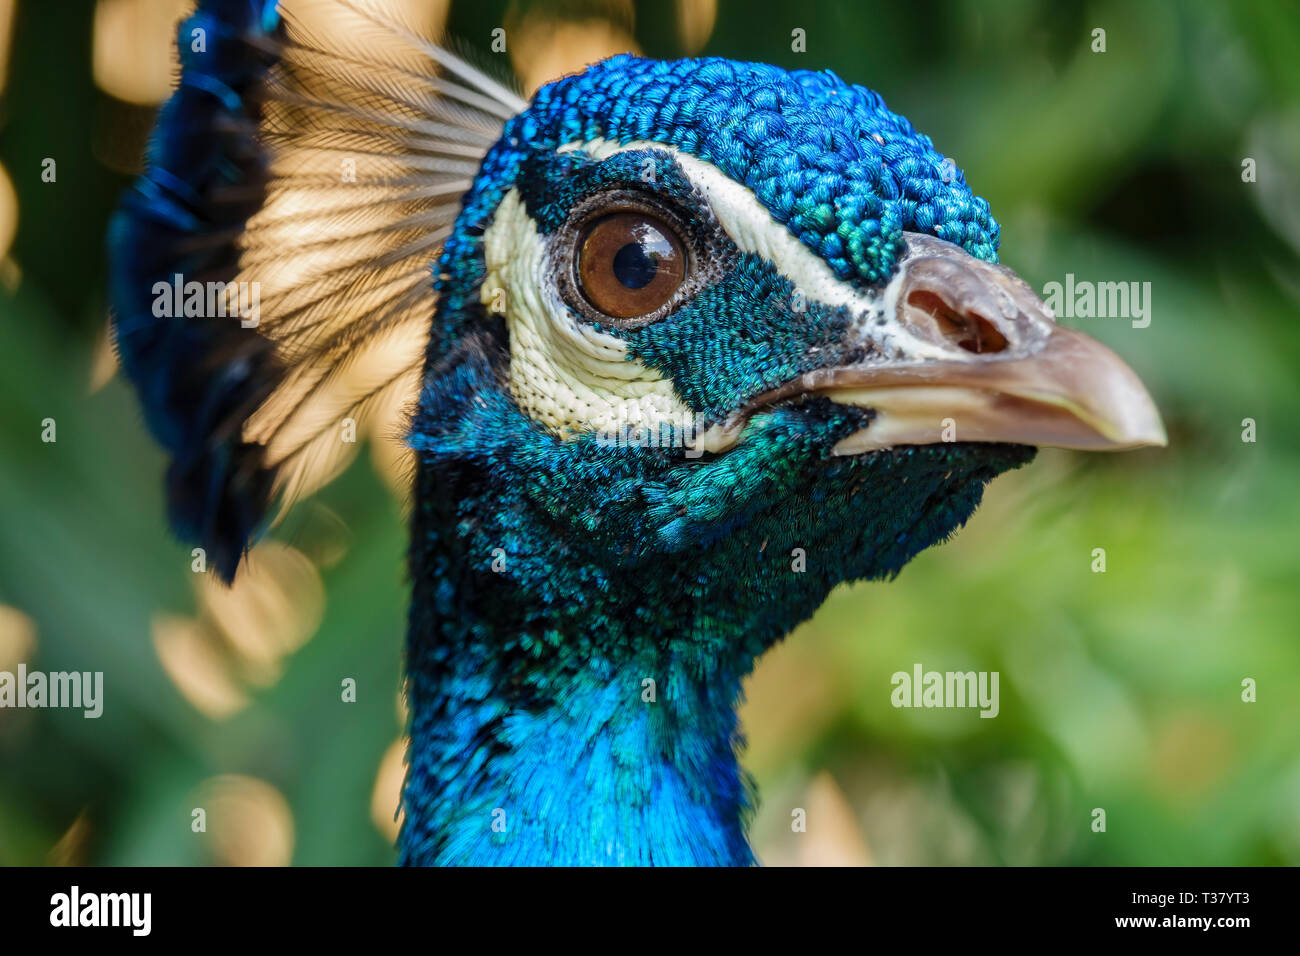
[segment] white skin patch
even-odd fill
[[[545,244],[515,188],[505,196],[485,234],[486,275],[479,298],[490,308],[503,296],[510,339],[510,389],[520,409],[565,441],[589,432],[619,435],[627,426],[657,428],[664,423],[686,432],[692,428],[693,412],[678,399],[668,379],[628,356],[626,343],[579,320],[566,306],[545,268]]]
[[[491,309],[503,301],[511,341],[510,388],[521,409],[565,441],[586,433],[620,434],[625,426],[657,428],[666,424],[690,435],[694,430],[694,413],[679,399],[669,379],[628,356],[626,344],[617,337],[594,330],[569,310],[545,269],[546,242],[527,213],[517,190],[508,191],[485,235],[486,276],[479,298]],[[775,220],[752,192],[710,164],[663,144],[642,141],[620,145],[599,139],[562,146],[561,151],[583,150],[599,161],[625,151],[653,149],[669,153],[710,205],[719,222],[742,253],[751,253],[770,263],[811,303],[848,308],[859,320],[858,333],[889,360],[905,362],[950,357],[945,349],[915,336],[895,318],[898,277],[881,291],[859,291],[834,275],[830,267]],[[714,426],[695,445],[709,451],[723,450],[739,437],[734,431]]]

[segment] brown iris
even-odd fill
[[[686,254],[674,231],[664,222],[646,213],[629,211],[609,214],[593,222],[584,234],[579,247],[577,273],[583,294],[600,312],[615,318],[628,319],[653,313],[667,303],[682,283],[686,272]]]

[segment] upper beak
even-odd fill
[[[1168,443],[1155,403],[1135,374],[1114,352],[1082,333],[1056,325],[1051,311],[1032,290],[1009,269],[974,258],[954,244],[921,234],[907,234],[908,248],[898,272],[885,291],[883,305],[886,318],[916,346],[898,359],[873,358],[856,364],[814,370],[757,399],[750,408],[801,395],[821,395],[839,403],[872,408],[875,413],[869,426],[839,442],[834,452],[845,456],[887,447],[955,441],[1000,442],[1094,450],[1117,450]]]

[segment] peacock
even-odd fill
[[[756,862],[745,833],[757,796],[737,757],[743,743],[735,707],[756,659],[816,610],[839,582],[893,578],[917,553],[952,536],[972,515],[989,480],[1030,461],[1039,445],[1102,450],[1165,444],[1161,417],[1137,376],[1107,347],[1057,324],[1033,289],[998,262],[999,226],[959,169],[874,92],[831,74],[708,57],[664,62],[621,54],[542,87],[530,99],[363,0],[334,0],[350,28],[327,38],[312,19],[283,16],[271,0],[205,0],[179,30],[180,84],[160,112],[143,173],[121,201],[109,234],[115,343],[149,429],[170,457],[165,479],[168,521],[228,581],[286,503],[309,493],[342,467],[341,431],[385,404],[410,402],[405,441],[412,451],[406,692],[411,716],[399,848],[402,864],[747,865]]]

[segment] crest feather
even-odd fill
[[[251,540],[266,526],[276,499],[285,505],[330,481],[350,460],[357,446],[344,440],[342,424],[351,418],[356,432],[392,439],[418,387],[434,310],[433,267],[484,155],[499,137],[504,121],[527,105],[507,87],[362,0],[307,0],[283,21],[272,0],[209,0],[182,26],[182,39],[204,29],[206,50],[183,49],[180,85],[160,114],[143,174],[127,195],[111,227],[112,291],[117,343],[124,367],[140,394],[150,428],[172,457],[167,479],[170,519],[179,536],[205,547],[219,574],[230,580]],[[180,281],[232,284],[202,315],[159,314],[155,285]]]

